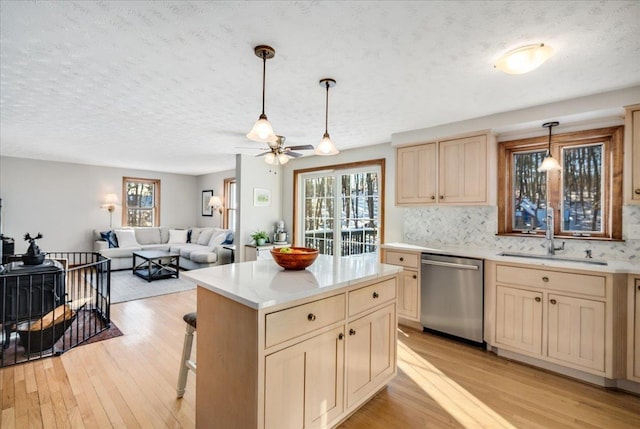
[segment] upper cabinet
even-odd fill
[[[397,148],[396,159],[396,205],[461,204],[490,204],[490,187],[488,181],[488,174],[493,137],[490,133],[484,132],[478,134]]]
[[[625,152],[629,154],[625,156],[625,174],[626,178],[625,193],[625,200],[629,203],[633,203],[640,204],[640,104],[626,107],[625,132]]]

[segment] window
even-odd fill
[[[295,211],[298,215],[296,225],[300,226],[300,232],[297,238],[307,247],[318,248],[321,254],[344,256],[366,253],[377,253],[382,234],[382,209],[384,201],[382,187],[384,180],[384,159],[374,161],[334,166],[335,170],[323,171],[318,169],[300,170],[294,172],[294,182],[298,191],[293,193],[297,195]]]
[[[223,222],[223,228],[230,229],[235,229],[236,225],[237,208],[236,205],[237,198],[236,191],[236,178],[229,178],[224,180],[224,188],[225,192],[224,196],[225,200],[224,204],[225,210]]]
[[[160,203],[160,180],[124,177],[123,182],[124,205],[122,225],[127,226],[148,227],[160,225],[160,215],[159,211]]]
[[[622,203],[622,143],[623,127],[611,127],[556,135],[552,136],[551,155],[561,163],[562,171],[545,173],[536,171],[546,155],[548,144],[548,136],[519,140],[501,142],[499,148],[498,208],[499,212],[498,234],[544,234],[547,228],[546,212],[548,203],[554,214],[554,235],[569,237],[587,237],[605,239],[621,239]]]

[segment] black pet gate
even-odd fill
[[[7,366],[52,355],[58,355],[89,340],[110,327],[110,260],[97,253],[87,252],[53,252],[47,254],[47,258],[41,265],[26,265],[18,261],[8,263],[0,276],[0,302],[1,346],[0,367]]]

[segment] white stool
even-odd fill
[[[196,319],[197,313],[193,312],[184,315],[183,320],[187,323],[184,341],[181,361],[178,379],[177,390],[177,398],[182,398],[184,394],[186,386],[188,371],[190,370],[196,373],[196,361],[191,360],[191,356],[193,339],[193,335],[196,330]]]

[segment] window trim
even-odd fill
[[[123,203],[122,218],[122,226],[128,226],[127,184],[129,182],[148,183],[152,183],[154,187],[153,227],[157,227],[161,225],[160,220],[160,194],[161,196],[160,187],[160,179],[154,179],[130,177],[123,177],[122,184],[122,199]]]
[[[229,215],[230,211],[235,211],[237,217],[237,212],[236,201],[231,202],[230,197],[231,195],[230,188],[232,184],[236,184],[236,196],[237,194],[237,182],[235,177],[233,177],[224,179],[223,185],[224,189],[224,203],[223,228],[226,229],[234,229],[235,225],[230,228],[229,225]]]
[[[351,169],[375,166],[380,168],[380,223],[379,232],[380,244],[384,244],[385,192],[386,185],[385,172],[385,165],[386,159],[381,158],[370,160],[339,164],[301,169],[293,171],[293,215],[292,238],[295,246],[299,245],[298,240],[297,231],[301,228],[300,224],[299,214],[301,209],[298,206],[300,202],[300,197],[299,193],[300,185],[300,176],[304,174],[313,173],[319,173],[329,171]],[[378,252],[380,256],[382,252]]]
[[[606,173],[603,177],[604,194],[602,198],[606,208],[602,212],[602,224],[604,228],[604,233],[600,234],[593,233],[589,236],[579,236],[561,232],[561,222],[555,222],[554,236],[570,239],[611,240],[622,240],[622,212],[623,142],[624,126],[615,126],[602,128],[557,134],[552,136],[551,153],[554,158],[561,160],[561,148],[566,147],[586,145],[603,142],[603,160],[608,160],[606,167]],[[498,149],[498,235],[508,235],[525,237],[545,235],[544,231],[528,234],[517,231],[513,231],[511,217],[513,210],[513,199],[511,193],[513,186],[513,165],[511,161],[513,153],[537,150],[546,150],[548,146],[548,136],[537,137],[499,142]],[[554,210],[555,219],[560,219],[560,202],[562,186],[562,177],[560,172],[554,171],[549,173],[549,201]]]

